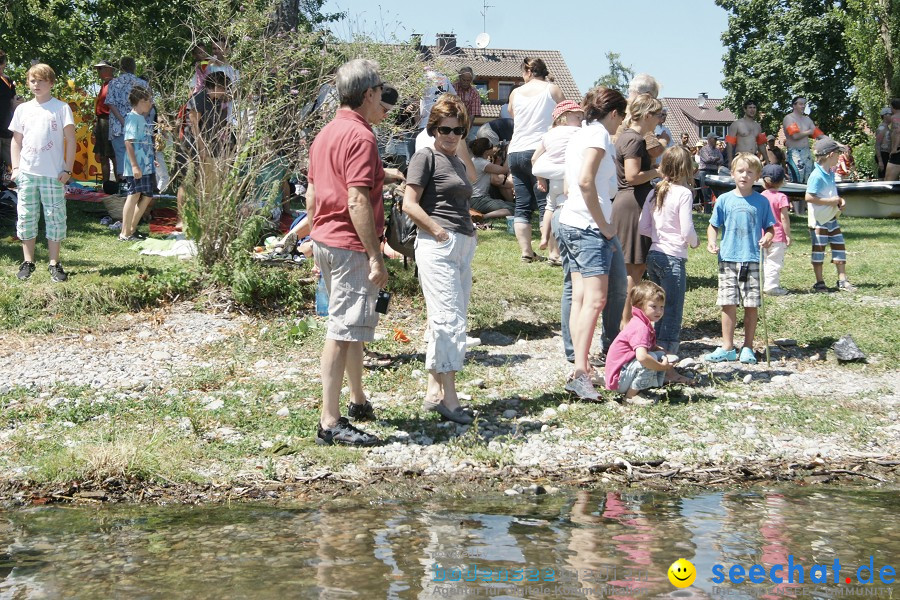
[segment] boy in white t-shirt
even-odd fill
[[[53,282],[67,281],[67,275],[59,262],[60,243],[66,236],[66,211],[64,185],[70,179],[75,159],[75,129],[73,115],[69,106],[50,94],[57,77],[52,68],[45,64],[36,64],[27,71],[27,83],[35,98],[17,107],[10,124],[13,137],[11,149],[13,170],[12,175],[17,186],[18,202],[17,236],[22,240],[24,258],[17,275],[20,280],[27,280],[35,269],[34,259],[35,243],[38,231],[39,211],[43,206],[49,257],[49,272]]]

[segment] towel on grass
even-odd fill
[[[135,243],[130,246],[131,250],[139,251],[143,255],[153,255],[171,257],[176,257],[182,259],[189,259],[197,256],[197,249],[195,243],[191,240],[185,239],[182,234],[170,239],[160,239],[148,238]]]

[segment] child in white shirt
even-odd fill
[[[582,109],[575,101],[565,100],[557,104],[553,112],[553,126],[545,135],[532,157],[532,172],[537,179],[539,191],[548,192],[545,210],[540,229],[541,233],[540,249],[545,249],[551,245],[550,260],[559,263],[559,252],[551,235],[551,222],[554,211],[564,203],[565,154],[571,136],[580,129],[584,114]]]

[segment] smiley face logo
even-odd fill
[[[683,558],[674,562],[669,568],[667,574],[672,585],[678,588],[684,588],[692,585],[696,578],[697,572],[693,564],[689,561]]]

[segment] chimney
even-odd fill
[[[436,35],[436,44],[439,55],[451,55],[457,53],[456,38],[455,33],[442,33]]]
[[[413,33],[411,36],[411,42],[416,49],[421,49],[422,45],[422,34],[418,33]]]

